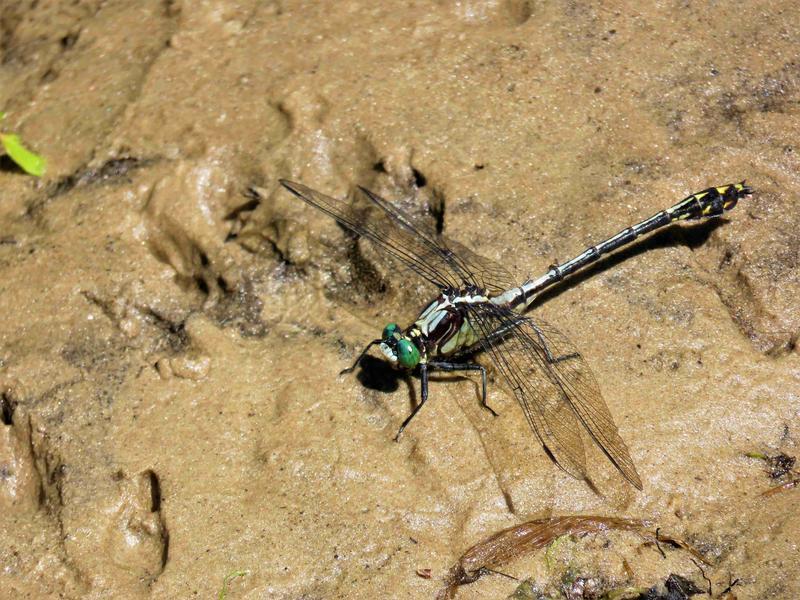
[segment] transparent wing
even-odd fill
[[[374,193],[364,188],[359,188],[373,204],[366,208],[361,208],[318,192],[299,183],[281,180],[282,185],[299,198],[337,220],[342,225],[373,242],[385,252],[440,289],[451,288],[460,289],[474,284],[493,293],[503,291],[512,285],[513,278],[506,270],[486,259],[478,256],[462,246],[439,235],[430,227],[420,222]]]
[[[453,270],[460,278],[463,285],[474,284],[491,293],[501,293],[512,287],[515,283],[514,277],[507,269],[495,262],[479,255],[470,250],[461,244],[445,236],[437,233],[432,227],[423,224],[397,206],[390,203],[378,195],[362,187],[358,188],[377,205],[382,208],[393,221],[401,227],[417,235],[421,235],[428,247],[435,247],[442,253]]]
[[[582,425],[630,483],[642,490],[642,484],[634,463],[602,396],[596,380],[588,365],[566,337],[550,325],[489,304],[470,306],[470,321],[481,335],[481,347],[491,356],[521,405],[529,423],[543,444],[562,468],[577,478],[587,479],[585,452],[578,423]]]

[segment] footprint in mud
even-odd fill
[[[226,263],[224,243],[229,228],[224,219],[239,200],[239,196],[228,173],[217,165],[212,157],[205,160],[180,162],[172,171],[157,181],[147,193],[147,199],[142,211],[144,222],[146,226],[148,247],[156,259],[172,267],[175,272],[175,282],[185,289],[198,289],[210,304],[214,304],[222,292],[219,283],[222,279],[221,267]]]
[[[68,489],[64,495],[64,502],[58,515],[64,534],[65,550],[70,563],[91,587],[102,591],[104,597],[140,598],[163,571],[167,559],[169,535],[160,510],[160,486],[156,474],[149,469],[133,476],[126,476],[121,470],[114,474],[113,480],[104,482],[104,490],[79,499]]]
[[[105,525],[106,529],[103,545],[104,554],[110,558],[114,565],[138,581],[149,583],[155,580],[162,571],[167,560],[168,542],[168,533],[160,509],[161,498],[160,487],[157,475],[150,469],[131,477],[126,477],[121,471],[115,475],[118,485],[118,496],[108,508],[107,514],[110,518]]]

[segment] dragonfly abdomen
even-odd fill
[[[678,221],[716,217],[735,207],[738,201],[752,194],[752,190],[743,182],[713,187],[691,195],[680,202],[644,220],[589,248],[574,258],[559,265],[552,265],[547,273],[535,280],[530,280],[519,287],[506,291],[492,300],[496,305],[522,309],[528,307],[537,294],[574,272],[600,259],[600,257],[626,245],[643,235]]]
[[[753,192],[743,182],[716,187],[712,187],[690,196],[665,211],[669,216],[671,221],[719,216],[725,211],[730,210],[736,206],[738,200]]]

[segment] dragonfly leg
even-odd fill
[[[538,337],[545,354],[547,361],[551,364],[558,363],[567,360],[581,357],[580,353],[575,352],[555,357],[551,352],[544,337],[543,332],[535,324],[531,323],[531,325]]]
[[[347,374],[353,371],[358,365],[373,345],[381,343],[382,341],[381,339],[373,340],[365,347],[351,366],[340,371],[339,375]]]
[[[402,432],[422,407],[428,398],[428,375],[427,364],[420,364],[421,390],[421,397],[420,401],[407,418],[402,423],[394,439],[397,443]]]
[[[473,363],[430,362],[429,366],[436,369],[448,372],[459,371],[481,371],[482,387],[481,402],[482,406],[495,416],[499,416],[497,412],[488,405],[487,400],[487,388],[486,369],[481,365]]]

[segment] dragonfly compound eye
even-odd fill
[[[383,331],[382,336],[382,340],[387,340],[395,334],[395,333],[399,331],[399,326],[395,323],[391,323],[386,325]]]
[[[397,344],[397,355],[399,364],[405,368],[410,369],[415,367],[419,363],[420,357],[420,353],[416,346],[410,341],[406,339],[400,339]]]

